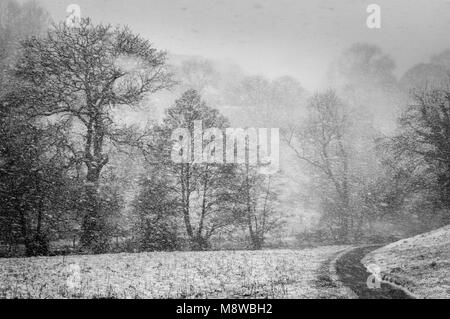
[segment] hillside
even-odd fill
[[[383,279],[393,281],[404,287],[414,295],[420,298],[450,298],[450,225],[430,232],[398,241],[369,253],[362,261],[366,267],[373,264],[379,267]]]

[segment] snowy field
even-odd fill
[[[450,298],[450,225],[431,232],[406,239],[404,239],[381,248],[367,255],[363,260],[364,265],[374,264],[379,266],[382,274],[386,274],[397,281],[415,295],[422,298]]]
[[[0,259],[0,298],[222,298],[265,298],[346,298],[346,291],[326,281],[327,262],[332,259],[347,246],[328,246],[313,249],[295,250],[231,251],[197,252],[159,252],[132,254],[117,254],[11,259]]]

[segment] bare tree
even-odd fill
[[[221,129],[227,127],[228,121],[218,111],[207,106],[201,99],[199,94],[194,90],[188,90],[167,111],[167,115],[162,124],[154,128],[154,134],[146,151],[147,160],[157,167],[161,174],[165,174],[170,181],[167,186],[174,195],[185,226],[186,233],[193,249],[208,249],[210,237],[233,222],[230,220],[231,210],[226,207],[226,194],[229,188],[228,181],[233,173],[233,166],[206,162],[196,162],[194,156],[194,140],[202,140],[201,145],[202,149],[211,141],[203,140],[203,133],[194,131],[195,121],[201,121],[203,126]],[[174,129],[186,128],[190,133],[189,146],[190,150],[184,149],[189,154],[183,162],[177,163],[172,160],[171,155],[173,143],[172,136]],[[216,140],[220,136],[214,136]]]
[[[238,180],[236,190],[233,195],[233,199],[235,214],[239,222],[247,231],[250,239],[252,248],[257,250],[263,248],[267,236],[271,233],[279,228],[282,224],[282,216],[276,208],[277,200],[277,194],[275,190],[276,187],[273,176],[261,174],[247,163],[242,166],[238,173]]]
[[[349,130],[349,121],[347,112],[343,103],[339,100],[334,91],[328,91],[321,94],[317,94],[310,100],[309,107],[309,116],[304,126],[292,127],[284,132],[283,136],[288,145],[293,149],[298,159],[306,163],[312,168],[331,185],[332,195],[332,201],[337,201],[333,208],[338,221],[339,233],[339,239],[347,242],[350,229],[351,215],[350,152],[349,145],[347,142]]]
[[[88,19],[84,19],[75,27],[70,27],[62,23],[54,26],[44,38],[30,38],[22,43],[23,55],[16,67],[16,75],[24,84],[14,95],[16,104],[26,105],[30,115],[37,117],[50,117],[59,121],[72,121],[73,133],[81,136],[80,148],[69,147],[72,156],[82,161],[86,169],[86,210],[82,226],[83,230],[81,241],[84,247],[95,252],[102,252],[108,240],[101,232],[103,221],[99,214],[98,186],[100,175],[104,166],[108,163],[108,148],[118,137],[118,130],[113,114],[114,110],[122,105],[130,106],[137,105],[146,94],[155,92],[168,87],[171,83],[170,76],[165,67],[166,56],[164,52],[157,51],[148,41],[132,33],[128,28],[113,28],[109,25],[95,25]]]

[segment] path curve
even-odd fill
[[[369,288],[367,284],[367,280],[371,275],[361,262],[362,258],[370,252],[380,247],[381,246],[361,246],[363,247],[358,247],[347,252],[338,258],[335,263],[336,273],[342,284],[352,290],[356,294],[359,299],[411,299],[411,297],[403,291],[392,286],[386,283],[381,283],[381,287],[377,289],[375,288]]]

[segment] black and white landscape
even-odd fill
[[[360,1],[222,0],[0,0],[0,298],[433,298],[450,299],[450,1],[388,0]]]

